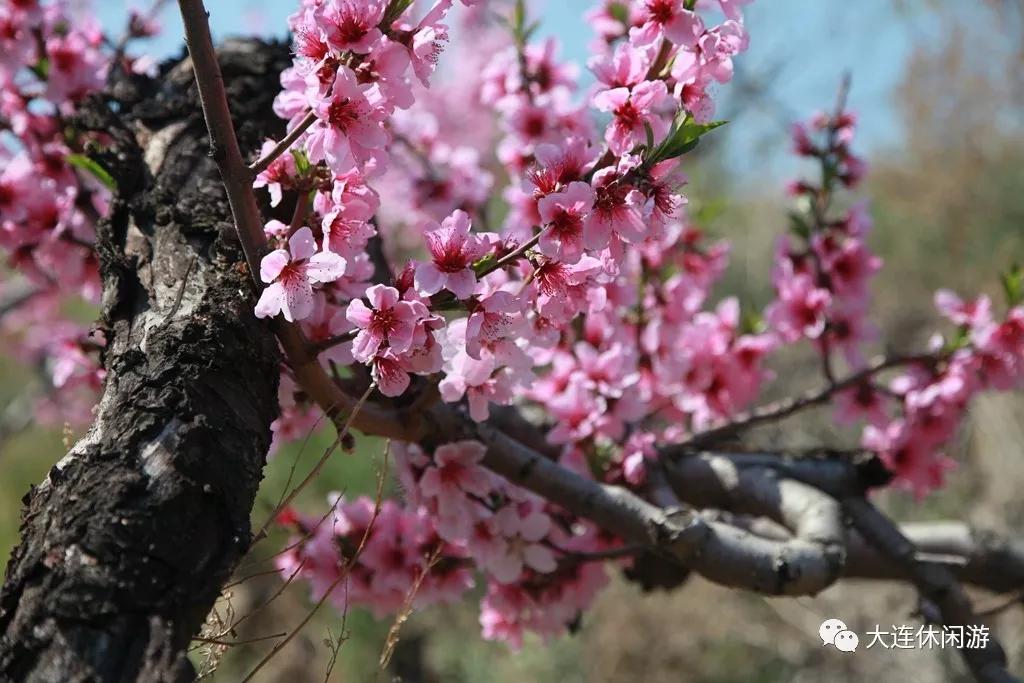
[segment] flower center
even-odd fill
[[[358,107],[348,98],[334,101],[329,107],[328,112],[328,118],[331,125],[343,131],[347,131],[349,127],[359,120],[359,114]]]
[[[582,222],[576,213],[559,208],[554,215],[550,223],[551,229],[554,233],[560,237],[572,237],[578,234],[582,228]]]

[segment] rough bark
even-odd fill
[[[195,676],[184,652],[250,541],[250,515],[270,439],[269,425],[275,416],[279,354],[270,329],[252,316],[252,288],[241,260],[222,185],[210,150],[188,64],[167,67],[160,79],[125,79],[83,113],[81,124],[113,133],[112,151],[100,157],[119,183],[111,215],[100,227],[97,243],[104,285],[102,327],[107,336],[105,389],[91,429],[25,498],[20,541],[8,565],[0,599],[0,681],[184,681]],[[265,134],[279,134],[280,123],[271,112],[274,78],[288,62],[284,47],[239,43],[226,45],[220,56],[244,147],[252,151]]]

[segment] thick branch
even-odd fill
[[[975,614],[969,599],[948,567],[940,564],[918,561],[917,556],[918,550],[901,530],[870,503],[862,498],[848,498],[843,501],[843,506],[854,526],[868,542],[895,563],[905,568],[923,596],[937,607],[943,623],[952,626],[982,625],[982,620]],[[1007,671],[1007,662],[1004,650],[995,638],[990,638],[983,648],[961,648],[961,654],[977,680],[986,683],[1007,683],[1018,680]]]

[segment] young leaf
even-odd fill
[[[696,123],[687,117],[680,123],[674,124],[667,137],[652,154],[648,161],[651,165],[683,155],[695,148],[703,135],[727,123],[726,121],[717,121],[704,124]]]
[[[116,191],[117,187],[116,182],[109,172],[105,169],[95,160],[87,156],[80,154],[70,154],[65,158],[69,164],[90,174],[111,191]]]
[[[1024,303],[1024,268],[1019,264],[1014,264],[1007,272],[1001,275],[1001,280],[1008,306],[1011,308]]]
[[[790,230],[796,235],[806,240],[810,238],[812,230],[810,226],[802,215],[796,212],[789,212],[790,224]]]
[[[608,6],[608,11],[612,18],[624,25],[628,27],[629,25],[629,10],[626,4],[615,2]]]

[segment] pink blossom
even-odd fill
[[[929,492],[942,486],[946,472],[954,468],[955,464],[948,458],[931,450],[923,441],[916,439],[912,431],[905,422],[897,420],[882,428],[869,426],[864,429],[863,443],[865,447],[876,452],[886,466],[894,475],[899,485],[912,491],[916,498],[921,499]]]
[[[613,235],[631,243],[642,242],[646,234],[646,227],[642,215],[645,198],[636,188],[622,181],[620,172],[609,167],[596,173],[593,180],[595,195],[593,209],[586,223],[584,233],[584,241],[587,248],[593,250],[602,249],[607,246]]]
[[[697,14],[685,9],[685,0],[644,0],[642,18],[651,27],[664,34],[665,38],[678,45],[693,47],[703,30],[703,23]]]
[[[349,51],[366,55],[382,36],[378,26],[384,14],[386,3],[382,0],[334,0],[325,3],[317,24],[323,29],[328,45],[338,53]]]
[[[571,182],[563,191],[548,195],[539,201],[538,208],[542,221],[545,225],[538,244],[540,251],[547,256],[569,263],[576,263],[582,255],[584,246],[584,228],[594,202],[594,191],[587,182]]]
[[[473,263],[481,258],[489,247],[481,237],[470,233],[471,225],[469,216],[460,209],[444,220],[440,226],[433,224],[426,226],[425,230],[428,247],[432,260],[417,267],[415,277],[416,290],[425,295],[432,295],[446,288],[462,300],[472,295],[476,284],[476,276],[472,268]]]
[[[438,521],[437,528],[443,537],[452,541],[469,537],[472,525],[488,510],[479,502],[487,499],[493,487],[492,477],[479,465],[487,449],[477,441],[460,441],[438,447],[434,453],[431,466],[426,467],[418,483],[419,492],[423,497],[436,501]]]
[[[612,151],[619,155],[625,154],[637,145],[646,140],[646,131],[645,124],[651,127],[657,140],[667,131],[667,123],[655,113],[668,96],[667,88],[663,81],[644,81],[631,88],[621,87],[603,91],[594,96],[593,103],[598,110],[611,113],[614,119],[605,132],[605,140]]]
[[[353,356],[362,363],[372,359],[385,344],[395,354],[402,354],[409,350],[412,345],[416,323],[426,317],[426,308],[418,302],[400,301],[399,293],[395,288],[377,284],[368,288],[365,295],[371,306],[366,306],[361,299],[354,299],[347,307],[347,319],[361,330],[354,339],[353,348]],[[389,359],[387,363],[395,362]]]
[[[327,251],[316,252],[316,243],[309,228],[303,226],[288,241],[288,250],[278,249],[262,258],[260,275],[263,282],[269,285],[263,292],[255,308],[255,313],[258,318],[273,317],[282,312],[287,321],[303,320],[314,310],[313,285],[335,281],[345,274],[346,259]]]
[[[330,95],[313,99],[311,103],[318,120],[309,129],[306,146],[311,162],[325,160],[336,173],[345,173],[358,163],[363,163],[372,157],[371,151],[383,149],[389,138],[382,124],[386,115],[379,89],[371,85],[360,84],[349,67],[340,67],[337,72]]]
[[[804,275],[797,275],[777,283],[779,299],[768,308],[767,317],[769,324],[787,342],[795,341],[803,337],[816,340],[824,332],[826,323],[826,310],[832,298],[828,291],[814,286],[810,278]]]
[[[502,583],[511,583],[517,580],[525,568],[544,573],[553,572],[557,566],[553,552],[541,542],[548,534],[551,528],[551,521],[549,517],[529,504],[507,505],[495,513],[494,520],[495,527],[502,542],[494,554],[480,558],[482,564],[495,579]]]
[[[991,301],[986,295],[972,301],[964,301],[951,291],[943,288],[935,293],[935,305],[939,312],[955,324],[968,327],[973,330],[981,330],[992,324]]]

